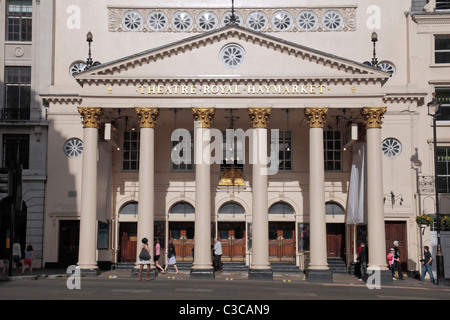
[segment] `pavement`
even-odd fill
[[[66,274],[66,270],[62,269],[33,269],[33,274],[29,275],[27,269],[23,275],[15,275],[15,269],[12,277],[0,276],[0,281],[29,280],[49,279],[60,278],[66,278],[70,276]],[[439,286],[430,283],[428,274],[423,284],[418,279],[409,277],[405,275],[402,280],[397,279],[392,281],[392,285],[388,287],[403,288],[442,288],[450,291],[450,280],[447,279],[445,284]],[[325,285],[358,286],[368,286],[365,282],[359,280],[356,276],[343,273],[335,273],[333,276],[333,283]],[[273,277],[273,282],[297,283],[302,282],[307,282],[304,273],[274,272]],[[132,274],[132,270],[111,270],[103,271],[95,278],[100,279],[128,279],[137,280],[136,276]],[[221,281],[255,281],[248,279],[248,272],[225,272],[215,272],[215,278],[210,280]],[[185,270],[180,270],[178,274],[169,269],[164,274],[160,272],[153,281],[182,280],[187,280],[196,281],[190,278],[190,272]]]

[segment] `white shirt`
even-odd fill
[[[222,255],[222,248],[221,243],[222,242],[218,241],[214,244],[214,251],[215,255]]]
[[[17,256],[21,257],[21,251],[20,244],[18,243],[14,243],[13,246],[13,255],[17,255]]]

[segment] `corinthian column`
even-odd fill
[[[208,149],[210,142],[210,131],[215,113],[215,108],[193,108],[192,110],[195,123],[195,149],[194,153],[195,157],[195,235],[194,252],[194,260],[190,276],[192,278],[213,278],[214,275],[211,258],[211,190],[210,167],[210,158],[205,159],[203,155],[211,156]]]
[[[368,220],[367,224],[368,230],[368,245],[369,259],[368,274],[375,276],[374,281],[379,281],[380,284],[388,284],[392,283],[392,277],[386,265],[385,228],[383,201],[382,161],[381,140],[381,135],[382,119],[386,111],[386,107],[376,107],[374,108],[364,108],[360,111],[363,117],[366,130],[367,152],[367,214]]]
[[[309,191],[310,213],[310,261],[307,273],[307,281],[314,282],[333,282],[332,274],[328,266],[327,259],[326,225],[325,206],[324,167],[323,130],[328,108],[305,108],[305,115],[310,125],[309,136]]]
[[[148,244],[152,258],[154,254],[153,250],[154,246],[154,185],[154,129],[159,113],[159,109],[155,108],[135,108],[138,117],[140,129],[140,140],[139,177],[138,222],[137,235],[138,241],[136,257],[137,261],[140,250],[141,241],[144,237],[148,239]],[[156,276],[153,259],[151,259],[151,267],[152,271],[149,277],[153,278]]]
[[[267,166],[267,131],[271,110],[270,108],[249,108],[248,111],[252,128],[253,139],[252,144],[252,155],[251,159],[252,163],[252,257],[249,272],[249,279],[265,279],[269,280],[273,279],[273,273],[270,266],[269,257],[269,243],[268,234],[269,230],[268,219],[268,189]]]
[[[100,118],[102,114],[102,108],[97,108],[79,107],[78,110],[83,120],[83,144],[84,142],[82,165],[81,200],[80,227],[79,244],[78,267],[83,275],[98,275],[99,271],[96,260],[97,236],[97,163],[98,131],[100,123]]]

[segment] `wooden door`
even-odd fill
[[[394,248],[393,242],[396,240],[399,241],[400,256],[400,260],[402,271],[405,272],[407,271],[407,260],[408,258],[406,232],[406,222],[387,221],[385,224],[386,248],[386,256],[389,252],[390,248]]]
[[[222,261],[230,261],[234,262],[241,261],[239,262],[245,261],[246,247],[245,224],[244,222],[232,223],[224,222],[220,222],[218,226],[218,241],[220,241],[222,245]]]
[[[345,224],[334,223],[330,223],[326,225],[327,235],[327,257],[338,257],[343,258],[344,256],[345,240],[344,242],[345,234]]]
[[[119,228],[120,239],[119,247],[120,245],[119,256],[119,262],[135,262],[137,258],[137,222],[121,222]]]
[[[63,266],[75,265],[78,261],[79,243],[80,221],[76,220],[64,221],[60,221],[59,240],[59,263]]]
[[[295,223],[275,222],[269,222],[269,255],[270,261],[277,262],[295,262]]]
[[[194,222],[171,222],[169,228],[169,240],[172,240],[175,248],[176,256],[176,261],[193,261],[194,235]]]

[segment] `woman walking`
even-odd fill
[[[176,254],[174,245],[172,240],[169,241],[168,252],[168,260],[164,270],[168,270],[167,269],[169,265],[173,265],[177,274],[179,273],[178,269],[176,265]]]
[[[148,245],[148,239],[143,237],[142,242],[141,248],[141,252],[139,255],[139,259],[138,264],[140,265],[139,274],[139,279],[141,282],[142,278],[142,274],[143,266],[147,264],[147,269],[146,276],[145,280],[149,281],[150,280],[149,276],[151,259],[150,252]]]
[[[154,257],[155,265],[157,269],[161,270],[161,271],[164,275],[164,269],[159,265],[160,251],[160,242],[158,238],[155,239]]]

